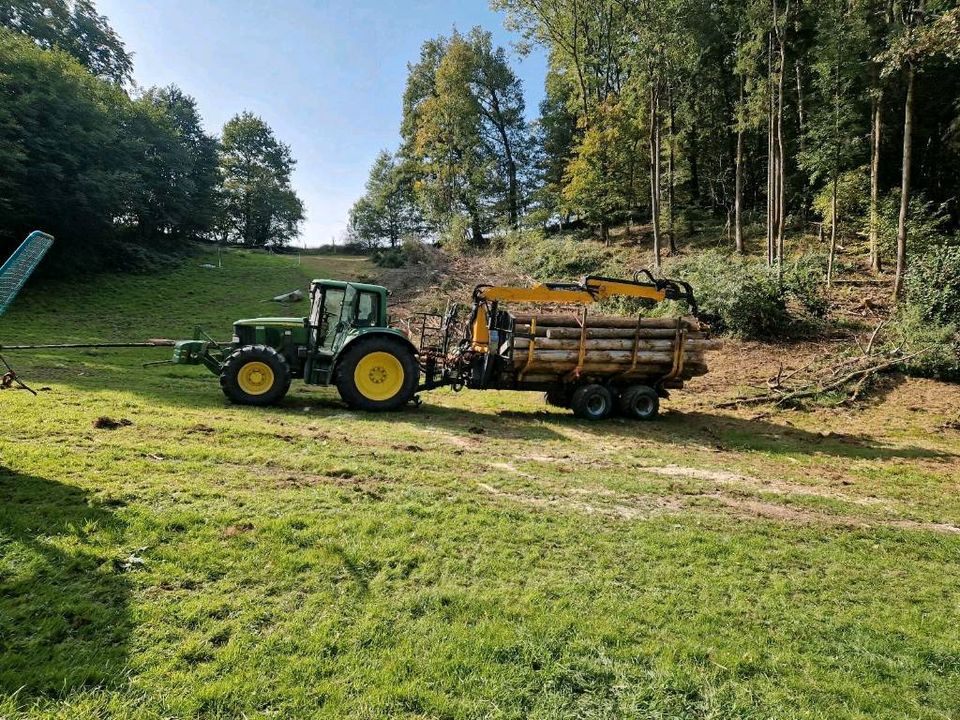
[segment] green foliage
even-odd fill
[[[348,236],[355,242],[374,248],[385,241],[394,249],[405,236],[420,233],[426,226],[415,196],[411,169],[403,164],[403,160],[386,151],[381,151],[371,168],[365,195],[356,202],[349,212]]]
[[[587,220],[605,229],[618,219],[624,218],[636,206],[644,183],[643,142],[641,130],[629,108],[623,102],[603,102],[593,114],[575,150],[575,156],[567,168],[563,198],[570,207],[578,208]]]
[[[43,51],[27,40],[0,29],[0,92],[7,100],[0,109],[0,162],[4,168],[0,184],[0,251],[20,241],[31,229],[42,228],[58,237],[49,261],[41,270],[74,269],[81,258],[85,269],[125,266],[137,253],[117,253],[118,244],[135,240],[172,250],[173,246],[201,235],[211,224],[213,187],[217,180],[213,163],[214,140],[203,133],[193,100],[174,87],[150,91],[134,102],[115,84],[94,77],[74,59],[59,51]]]
[[[890,328],[885,333],[887,347],[898,348],[905,356],[915,355],[904,362],[905,369],[909,374],[955,381],[960,380],[960,246],[941,244],[932,247],[912,262],[906,276],[905,293],[894,314]]]
[[[960,245],[939,245],[930,249],[923,255],[915,259],[909,269],[906,279],[906,302],[920,309],[923,319],[933,323],[948,324],[960,322]]]
[[[886,333],[886,343],[888,347],[898,347],[907,358],[903,364],[905,371],[912,375],[960,382],[960,320],[956,315],[947,323],[930,321],[924,305],[913,303],[901,303],[898,307],[890,329]]]
[[[97,13],[94,3],[90,0],[5,0],[0,5],[0,26],[22,34],[30,38],[42,49],[59,49],[71,55],[95,75],[113,80],[118,83],[130,79],[132,72],[132,59],[114,30],[109,26],[107,18]]]
[[[573,281],[600,270],[611,256],[611,252],[595,242],[579,240],[569,236],[545,237],[538,231],[526,230],[513,237],[506,249],[506,259],[525,273],[541,281]]]
[[[406,253],[402,247],[392,247],[384,249],[379,249],[374,252],[371,257],[372,262],[379,267],[388,268],[397,268],[404,267],[407,263]]]
[[[788,297],[792,298],[807,315],[808,319],[820,319],[824,318],[829,308],[829,303],[824,285],[824,280],[826,276],[826,258],[818,253],[807,253],[785,261],[783,275],[783,284]]]
[[[439,243],[444,249],[454,254],[466,254],[477,251],[477,244],[474,238],[472,221],[469,216],[462,214],[456,214],[448,219],[440,234]]]
[[[733,256],[720,251],[710,250],[682,260],[669,267],[668,275],[688,281],[693,287],[703,316],[718,332],[726,332],[745,339],[770,339],[780,337],[788,333],[795,323],[787,309],[787,289],[778,281],[776,270],[759,261]]]
[[[842,232],[845,226],[859,227],[865,221],[869,194],[869,168],[858,168],[837,174],[837,199],[838,231]],[[832,182],[826,182],[813,197],[813,210],[824,220],[825,233],[832,220]]]
[[[932,249],[947,243],[950,218],[946,204],[937,204],[927,199],[923,193],[913,193],[910,199],[908,218],[908,256],[922,256]],[[878,238],[881,249],[885,254],[892,255],[895,249],[900,205],[900,189],[895,189],[881,197],[878,208]],[[867,229],[867,218],[863,227]]]
[[[440,38],[423,43],[420,62],[410,67],[404,99],[403,139],[402,155],[411,161],[420,202],[435,224],[442,226],[452,224],[459,215],[470,219],[470,242],[477,247],[484,244],[486,234],[499,224],[516,225],[520,209],[520,168],[525,158],[527,138],[521,83],[510,67],[503,49],[493,47],[490,33],[475,27],[466,37],[456,32],[449,38]]]
[[[377,249],[370,258],[375,265],[385,268],[398,268],[423,262],[426,258],[427,250],[423,243],[414,238],[406,238],[401,246]]]
[[[218,231],[228,241],[251,246],[284,245],[297,235],[304,216],[303,204],[289,184],[295,163],[289,146],[277,140],[271,128],[260,118],[247,111],[229,120],[223,128],[219,161],[223,182],[221,193],[222,208]]]
[[[140,219],[139,226],[148,229],[154,241],[161,236],[166,242],[206,236],[212,228],[217,216],[218,187],[220,182],[217,153],[218,141],[204,131],[196,100],[175,86],[149,89],[138,102],[144,114],[153,114],[167,139],[166,152],[146,151],[142,170],[151,176],[144,191],[149,217]]]

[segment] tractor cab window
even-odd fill
[[[316,330],[316,337],[315,346],[321,348],[330,348],[336,336],[336,329],[339,324],[344,297],[344,290],[340,288],[324,287],[319,298],[315,298],[311,314],[310,323]]]
[[[359,327],[372,327],[378,325],[378,294],[370,292],[359,292],[357,311],[355,324]]]

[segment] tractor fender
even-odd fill
[[[349,339],[338,350],[330,380],[337,378],[340,368],[341,361],[346,350],[357,343],[367,338],[378,337],[386,337],[400,342],[409,348],[411,354],[415,357],[419,354],[419,350],[407,336],[399,331],[383,328],[372,328],[361,333]]]

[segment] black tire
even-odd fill
[[[614,401],[611,392],[606,387],[596,384],[590,384],[578,388],[573,394],[571,401],[571,406],[575,415],[581,418],[591,420],[601,420],[609,416],[614,408]]]
[[[635,385],[627,388],[621,395],[619,401],[619,409],[622,415],[632,419],[644,421],[653,420],[658,416],[659,408],[659,397],[657,393],[651,386]]]
[[[383,335],[377,335],[356,340],[344,351],[338,366],[336,385],[342,399],[352,408],[368,411],[389,411],[399,409],[412,399],[416,391],[419,378],[419,366],[411,348],[402,341]],[[402,369],[402,377],[396,384],[396,391],[386,397],[371,396],[384,382],[383,392],[390,391],[390,375]],[[375,361],[367,358],[375,353],[386,353],[394,358],[395,363],[383,358],[387,365],[377,365]],[[363,377],[365,358],[372,363],[364,381]],[[367,382],[370,394],[366,394],[358,383]]]
[[[265,345],[252,345],[238,348],[226,360],[221,368],[220,379],[221,389],[229,400],[237,404],[260,406],[268,406],[280,402],[287,393],[291,382],[291,370],[285,358],[273,348]],[[269,374],[264,368],[269,368]]]
[[[544,395],[544,399],[547,405],[562,408],[570,408],[571,395],[568,388],[560,386],[547,390]]]

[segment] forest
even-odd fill
[[[359,242],[395,244],[430,230],[453,245],[484,246],[507,229],[584,227],[606,242],[613,227],[625,227],[629,236],[650,247],[656,267],[703,218],[714,219],[732,250],[762,253],[769,266],[782,267],[792,236],[814,232],[827,248],[826,282],[836,274],[835,252],[850,240],[864,240],[863,262],[875,273],[890,269],[899,295],[910,256],[955,243],[960,211],[956,200],[960,170],[960,14],[954,2],[930,0],[661,0],[495,0],[494,7],[506,12],[508,27],[522,33],[521,54],[537,43],[550,53],[545,97],[535,120],[528,122],[522,88],[506,50],[494,46],[490,33],[480,28],[427,41],[409,70],[398,149],[381,153],[371,170],[367,191],[351,210],[351,236]]]
[[[31,230],[43,228],[59,240],[44,271],[70,270],[139,269],[187,249],[200,238],[251,246],[281,245],[296,236],[305,211],[289,180],[295,164],[291,151],[261,118],[242,111],[227,122],[217,138],[203,128],[196,101],[176,86],[142,89],[132,87],[132,55],[90,0],[8,0],[0,5],[0,237],[0,253],[5,257]]]

